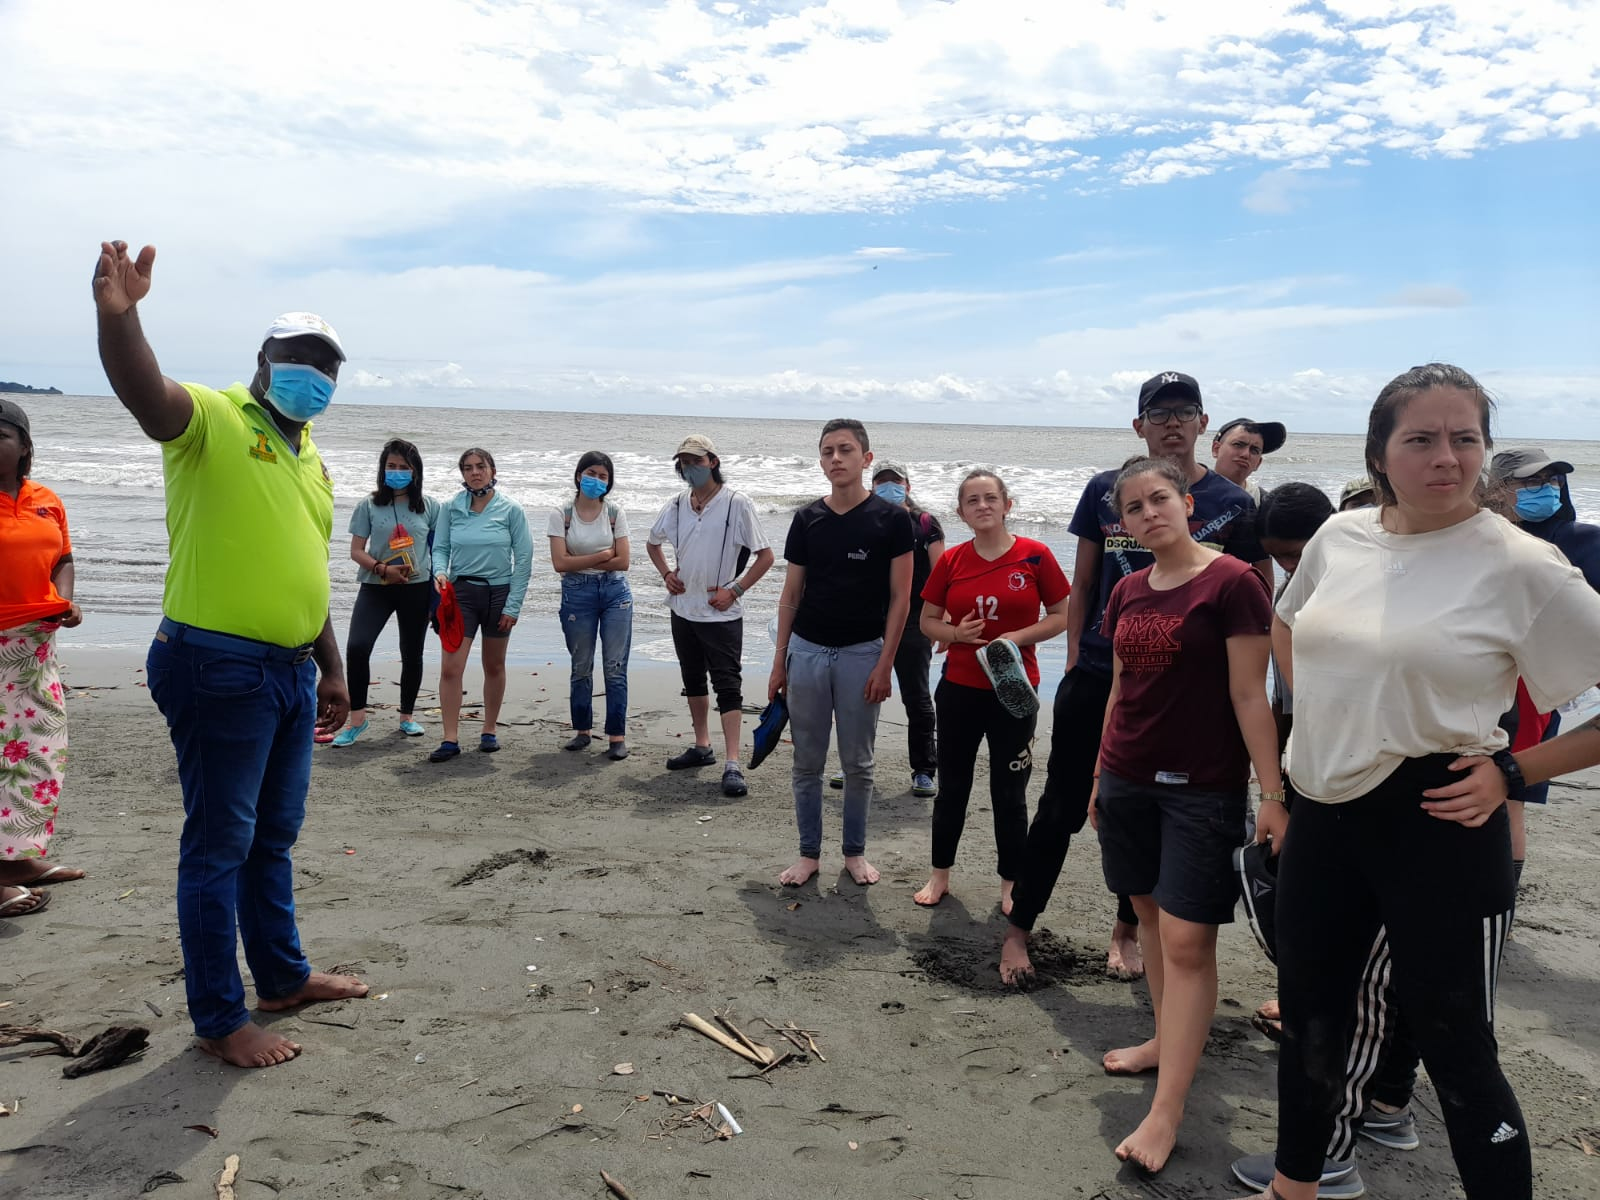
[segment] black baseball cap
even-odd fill
[[[1235,428],[1246,426],[1250,432],[1259,434],[1263,440],[1263,454],[1270,454],[1282,447],[1286,440],[1286,427],[1280,422],[1262,422],[1247,418],[1237,418],[1227,422],[1215,433],[1215,439],[1220,440]]]
[[[1146,409],[1159,397],[1184,400],[1204,408],[1199,384],[1192,376],[1178,372],[1163,372],[1146,381],[1139,390],[1138,414],[1142,416]]]
[[[31,430],[28,418],[25,411],[16,402],[0,396],[0,422],[8,423],[20,429],[24,435],[31,440]]]

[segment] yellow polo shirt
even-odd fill
[[[329,551],[333,514],[333,486],[306,425],[296,455],[269,413],[241,383],[220,391],[196,384],[184,384],[195,405],[185,432],[162,445],[170,552],[162,609],[171,619],[206,629],[285,646],[299,646],[314,640],[327,620],[329,601]]]

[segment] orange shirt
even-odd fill
[[[8,493],[0,492],[0,630],[14,629],[40,619],[66,613],[70,603],[58,593],[51,577],[60,561],[72,553],[65,510],[59,498],[51,490],[24,478],[15,501]]]

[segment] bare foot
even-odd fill
[[[844,859],[845,868],[855,883],[861,886],[869,886],[879,881],[881,873],[862,856],[849,856]]]
[[[1159,1038],[1153,1038],[1137,1046],[1115,1049],[1107,1052],[1102,1059],[1105,1073],[1115,1075],[1136,1075],[1157,1069],[1159,1058]]]
[[[272,999],[258,998],[257,1008],[261,1011],[281,1011],[316,1002],[360,998],[368,994],[368,985],[354,976],[312,972],[302,986],[295,992],[287,996]]]
[[[949,892],[949,870],[935,868],[931,870],[929,879],[922,889],[915,893],[913,899],[918,906],[930,907],[938,905]]]
[[[1161,1172],[1176,1144],[1177,1124],[1152,1111],[1135,1131],[1122,1141],[1115,1150],[1116,1157],[1126,1162],[1132,1162],[1152,1174]]]
[[[820,866],[819,859],[802,857],[780,875],[779,880],[782,885],[789,887],[799,887],[816,875]]]
[[[1013,894],[1015,886],[1015,881],[1002,879],[1000,907],[1003,915],[1009,916],[1013,908]]]
[[[1028,952],[1028,932],[1013,926],[1008,926],[1003,943],[1000,961],[1000,975],[1003,984],[1007,986],[1025,987],[1034,981],[1035,975]]]
[[[1107,960],[1107,972],[1120,980],[1129,981],[1141,978],[1145,972],[1141,949],[1138,942],[1137,927],[1119,921],[1114,924]]]
[[[234,1033],[218,1039],[197,1038],[196,1043],[199,1049],[232,1065],[243,1068],[264,1068],[282,1064],[298,1056],[302,1049],[300,1045],[249,1021]]]
[[[1275,997],[1265,1002],[1257,1008],[1255,1015],[1266,1021],[1281,1021],[1282,1017],[1279,1002]]]

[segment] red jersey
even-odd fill
[[[970,541],[946,550],[932,570],[921,598],[935,609],[945,611],[954,625],[975,612],[985,620],[984,638],[993,640],[1038,623],[1042,610],[1067,598],[1071,586],[1050,549],[1040,541],[1018,536],[1007,553],[992,562],[979,555]],[[950,645],[944,677],[963,686],[987,689],[991,687],[973,645],[959,643]],[[1040,678],[1034,646],[1021,647],[1022,661],[1031,683],[1037,688]]]

